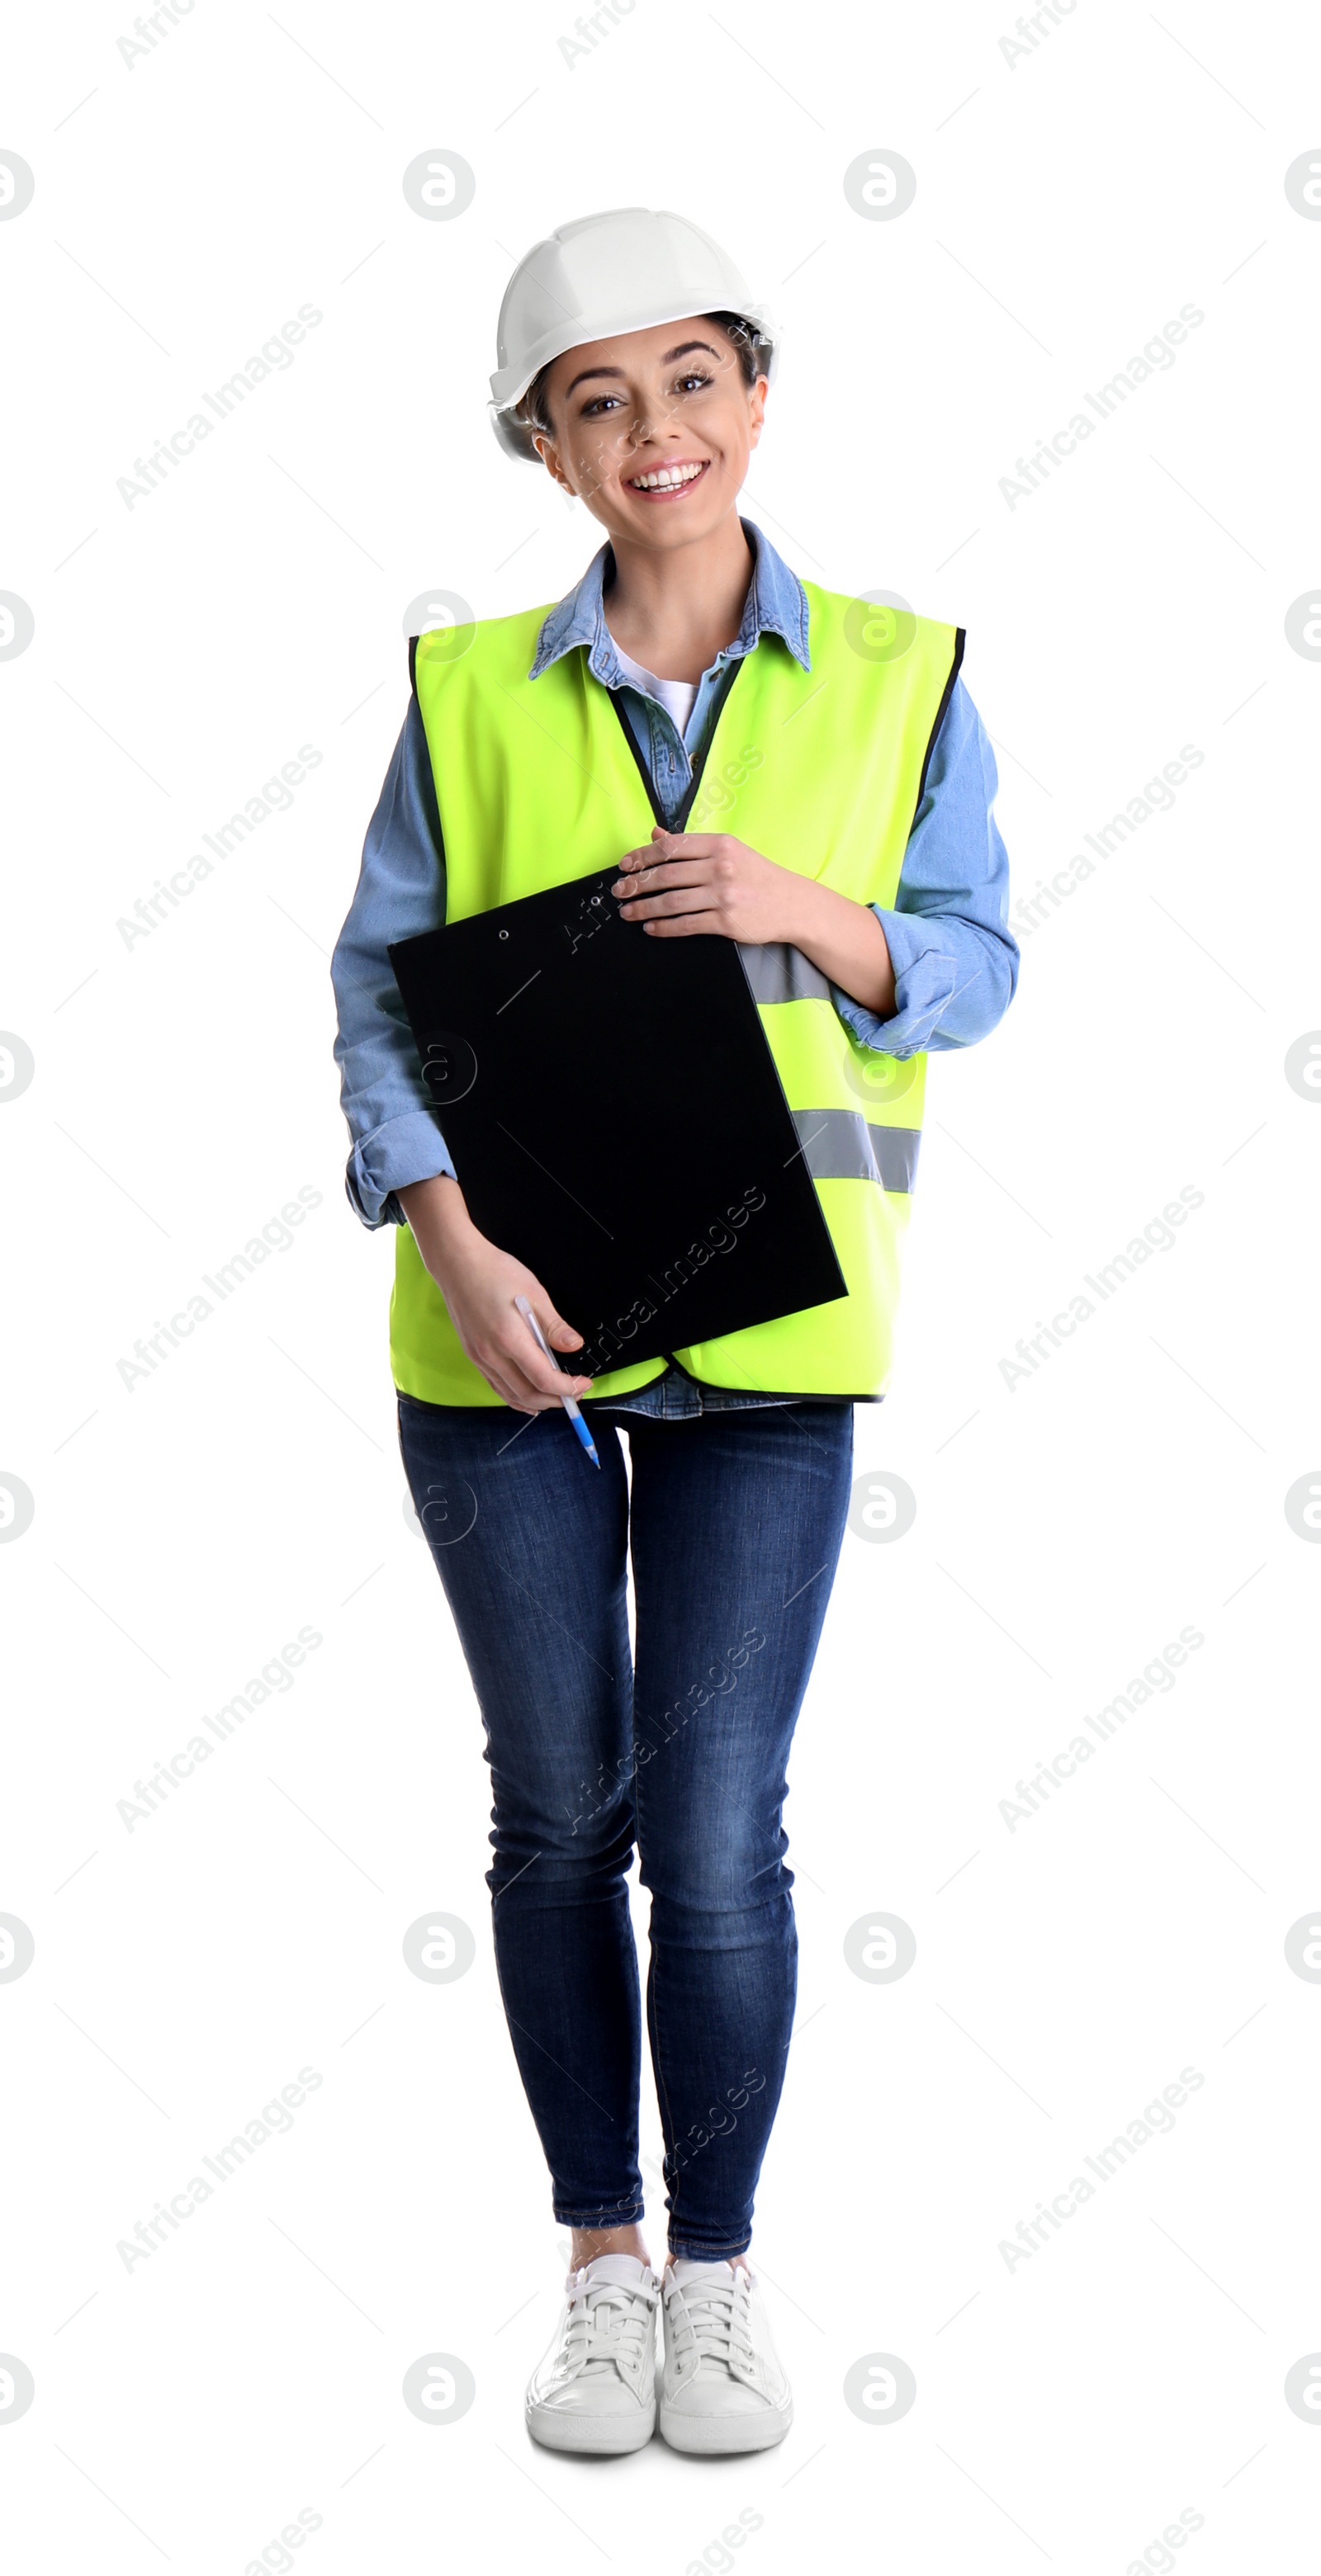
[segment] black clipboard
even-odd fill
[[[573,1370],[593,1376],[838,1299],[848,1292],[736,943],[715,935],[658,940],[621,916],[611,868],[388,946],[388,953],[418,1048],[422,1072],[474,1224],[529,1267],[585,1341]]]

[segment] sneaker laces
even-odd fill
[[[620,2367],[629,2378],[639,2371],[652,2328],[655,2293],[644,2280],[634,2284],[588,2280],[581,2274],[569,2274],[570,2303],[556,2369],[557,2376],[574,2377]]]
[[[733,2268],[729,2282],[674,2283],[670,2292],[672,2304],[678,2311],[678,2340],[681,2349],[696,2347],[699,2373],[706,2362],[740,2377],[755,2367],[749,2306],[751,2279],[746,2267]]]

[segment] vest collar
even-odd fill
[[[808,602],[802,584],[751,520],[740,519],[755,560],[739,634],[716,658],[713,668],[719,669],[754,650],[764,632],[776,633],[805,672],[810,670]],[[534,681],[553,663],[578,646],[587,647],[587,668],[608,690],[626,685],[604,614],[603,595],[606,574],[613,570],[613,552],[609,543],[602,547],[575,588],[548,613],[541,626],[529,678]]]

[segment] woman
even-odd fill
[[[924,1050],[973,1043],[1001,1017],[1017,978],[990,748],[958,676],[961,632],[803,585],[737,507],[777,355],[769,317],[713,242],[678,217],[633,209],[566,226],[522,261],[503,300],[493,392],[500,442],[586,504],[609,541],[558,606],[418,639],[414,696],[364,851],[362,878],[334,957],[351,1199],[366,1223],[399,1225],[390,1335],[403,1459],[481,1705],[493,1785],[493,1939],[510,2036],[573,2252],[563,2318],[528,2391],[528,2430],[551,2448],[622,2453],[660,2434],[678,2450],[735,2453],[781,2441],[793,2407],[748,2255],[755,2187],[781,2089],[795,1997],[796,1940],[781,1818],[788,1751],[824,1617],[850,1496],[853,1404],[883,1394],[920,1120]],[[583,1336],[509,1246],[487,1241],[468,1217],[385,954],[388,942],[617,862],[616,897],[641,937],[719,936],[738,942],[850,1292],[830,1305],[586,1379],[571,1368]],[[637,2147],[642,2007],[625,1880],[635,1842],[651,1903],[647,2027],[665,2145],[669,2258],[659,2279],[647,2256]],[[559,1399],[584,1397],[602,1471],[588,1469]],[[514,1300],[526,1297],[567,1374],[542,1355]],[[658,2408],[652,2347],[659,2304],[666,2355]],[[630,1554],[637,1612],[631,1652],[625,1594]],[[663,1079],[663,1068],[620,1066],[620,1079]]]

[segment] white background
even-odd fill
[[[1321,2345],[1315,2226],[1318,1986],[1289,1970],[1284,1935],[1319,1901],[1313,1599],[1321,1558],[1285,1519],[1284,1494],[1321,1461],[1314,1348],[1316,1098],[1285,1081],[1285,1050],[1321,1022],[1309,778],[1320,669],[1285,640],[1285,612],[1317,579],[1315,310],[1321,228],[1287,203],[1283,172],[1315,144],[1316,38],[1302,13],[1085,0],[1011,64],[991,5],[867,13],[645,0],[569,67],[554,12],[200,4],[129,67],[110,6],[24,12],[12,29],[4,134],[37,175],[32,205],[1,229],[9,455],[1,585],[31,605],[35,640],[0,669],[9,794],[5,1025],[33,1050],[35,1078],[5,1100],[9,1392],[1,1468],[36,1497],[32,1526],[0,1554],[10,1652],[0,1905],[32,1928],[34,1964],[1,1989],[7,2225],[0,2345],[34,2374],[35,2402],[0,2432],[16,2567],[242,2572],[305,2506],[313,2571],[461,2565],[673,2572],[737,2562],[717,2535],[745,2507],[749,2566],[970,2567],[1121,2575],[1186,2507],[1204,2517],[1179,2554],[1200,2574],[1299,2561],[1321,2430],[1285,2404],[1285,2371]],[[403,612],[431,584],[491,615],[563,594],[596,548],[594,523],[498,450],[483,409],[510,262],[558,221],[629,202],[676,206],[716,233],[783,314],[784,359],[744,506],[799,571],[846,592],[883,585],[969,630],[965,677],[997,746],[1016,897],[1059,868],[1188,743],[1205,755],[1175,799],[1025,940],[1019,998],[984,1046],[934,1059],[893,1395],[857,1417],[858,1466],[903,1476],[919,1508],[901,1543],[848,1541],[792,1764],[789,1821],[803,1950],[799,2024],[755,2234],[799,2411],[785,2446],[755,2460],[574,2462],[526,2443],[520,2392],[554,2317],[563,2259],[493,1980],[479,1721],[432,1566],[405,1518],[385,1335],[392,1244],[347,1207],[327,963],[407,696]],[[116,1804],[306,1624],[323,1643],[233,1742],[130,1833]],[[306,2065],[324,2079],[293,2124],[131,2273],[115,2247]],[[115,485],[306,302],[324,316],[282,371],[131,510]],[[115,924],[306,743],[323,757],[292,803],[131,948]],[[999,1803],[1188,1624],[1205,1643],[1093,1761],[1011,1832]],[[116,1364],[303,1186],[321,1199],[294,1238],[131,1392]],[[998,1363],[1186,1186],[1205,1203],[1065,1347],[1010,1391]],[[1205,2077],[1175,2125],[1012,2271],[997,2248],[1188,2066]],[[1204,324],[1044,486],[1012,508],[997,486],[1188,302]],[[465,2360],[477,2395],[463,2419],[424,2426],[401,2402],[405,2368],[430,2351]],[[476,1964],[449,1986],[409,1975],[402,1934],[435,1907],[472,1925]],[[410,212],[400,175],[429,148],[462,153],[478,191],[452,223]],[[913,1926],[917,1963],[890,1986],[851,1973],[843,1935],[880,1908]],[[896,222],[851,211],[844,168],[885,148],[913,163],[918,195]],[[908,2362],[918,2401],[900,2423],[850,2412],[843,2375],[874,2352]]]

